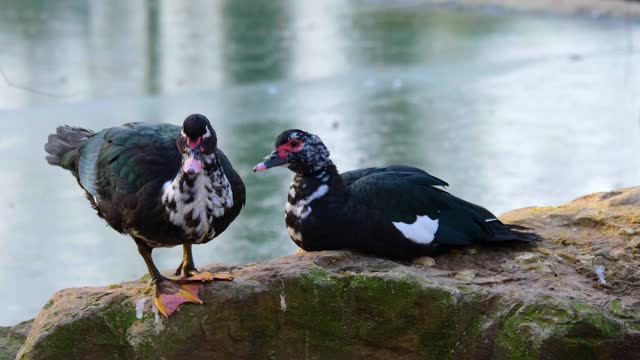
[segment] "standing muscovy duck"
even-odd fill
[[[274,150],[264,162],[257,164],[253,171],[260,171],[279,166],[286,166],[296,174],[291,185],[285,210],[285,218],[289,235],[298,246],[307,251],[349,249],[380,256],[397,259],[409,259],[429,253],[436,246],[452,246],[491,242],[512,241],[530,242],[539,239],[537,235],[519,226],[503,224],[497,217],[483,207],[462,200],[434,186],[447,186],[447,183],[419,169],[408,166],[392,166],[381,168],[370,168],[351,171],[340,174],[329,157],[329,152],[319,137],[301,130],[294,129],[285,131],[277,137]]]
[[[192,114],[185,119],[182,127],[166,124],[131,123],[97,132],[80,128],[65,126],[58,127],[56,133],[49,136],[45,149],[49,164],[59,166],[72,172],[91,204],[113,229],[133,238],[146,264],[155,288],[155,304],[160,312],[168,318],[183,302],[200,303],[197,283],[215,280],[234,280],[230,274],[214,274],[196,271],[192,255],[192,245],[206,243],[222,233],[238,215],[245,202],[245,189],[242,181],[223,152],[217,148],[217,136],[208,119],[201,114]],[[159,247],[171,247],[183,244],[183,259],[176,272],[180,279],[169,279],[159,272],[152,260],[152,249]]]

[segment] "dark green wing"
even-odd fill
[[[137,192],[146,184],[152,181],[167,181],[173,178],[179,170],[181,162],[181,156],[176,146],[175,140],[180,130],[178,126],[167,124],[132,123],[108,129],[98,133],[81,147],[79,151],[78,176],[80,184],[91,194],[99,199],[110,199],[114,194],[123,195]]]
[[[429,184],[435,186],[448,186],[448,183],[438,178],[433,176],[422,170],[414,167],[402,165],[394,165],[381,168],[375,167],[355,170],[342,173],[341,174],[344,183],[348,186],[360,179],[366,176],[377,174],[387,174],[391,173],[400,175],[405,174],[422,175]]]
[[[431,220],[438,220],[438,227],[433,244],[462,245],[482,241],[489,241],[494,238],[494,231],[492,223],[495,217],[488,210],[460,199],[443,190],[433,187],[435,178],[427,174],[415,172],[395,172],[387,171],[362,177],[350,186],[353,202],[379,213],[383,221],[410,224],[416,222],[418,216],[428,215]]]

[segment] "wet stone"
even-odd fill
[[[475,279],[477,275],[477,271],[475,270],[462,270],[455,275],[455,279],[462,281],[469,282]]]
[[[427,256],[423,256],[418,258],[413,261],[414,264],[424,267],[431,267],[435,266],[436,262],[432,257]]]

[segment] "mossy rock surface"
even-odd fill
[[[151,304],[149,287],[142,280],[109,287],[67,289],[56,293],[38,316],[18,359],[317,359],[640,359],[640,279],[634,275],[639,268],[638,255],[633,248],[636,226],[640,226],[640,189],[624,189],[612,193],[596,194],[559,207],[533,208],[518,210],[505,215],[503,219],[530,226],[544,236],[544,241],[535,246],[523,245],[457,249],[436,257],[435,261],[397,262],[338,251],[332,252],[303,253],[240,267],[208,266],[209,271],[229,271],[236,276],[235,281],[210,283],[202,286],[201,295],[205,305],[185,305],[169,319],[155,316]],[[599,282],[593,266],[603,266],[606,283]],[[136,304],[146,297],[140,318],[136,312]]]
[[[33,323],[33,320],[28,320],[12,327],[0,327],[0,360],[14,360],[20,348],[24,343]]]

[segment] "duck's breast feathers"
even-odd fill
[[[89,193],[98,198],[110,197],[115,193],[125,195],[137,192],[146,184],[152,181],[166,181],[174,177],[180,168],[181,160],[181,155],[176,146],[175,140],[180,130],[178,126],[167,124],[132,123],[108,129],[98,133],[80,148],[78,172],[79,182]]]
[[[406,237],[416,242],[424,244],[436,243],[452,245],[462,245],[492,236],[492,230],[487,220],[495,218],[490,212],[483,208],[460,199],[443,190],[433,187],[446,183],[424,172],[412,171],[390,171],[386,171],[370,173],[353,182],[350,186],[351,202],[366,211],[381,217],[380,221],[390,223]]]

